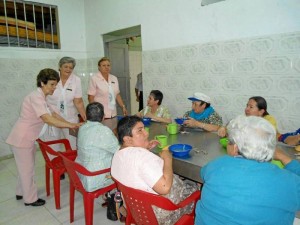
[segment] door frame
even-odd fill
[[[139,26],[129,27],[124,29],[118,30],[104,34],[103,35],[103,40],[104,50],[105,56],[109,56],[109,43],[112,42],[125,40],[124,41],[126,44],[126,39],[133,37],[140,37],[141,35],[141,25],[137,25]],[[129,84],[127,88],[127,93],[129,93],[129,100],[131,99],[130,95],[131,91],[131,87],[130,82],[129,80]],[[130,74],[128,74],[129,78],[130,80]],[[130,106],[132,102],[130,100]],[[127,55],[128,57],[126,58],[129,58],[129,55]]]

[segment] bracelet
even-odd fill
[[[124,106],[123,104],[122,108],[126,108],[125,104]]]

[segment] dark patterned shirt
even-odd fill
[[[223,122],[222,124],[222,118],[215,110],[209,117],[204,119],[198,120],[196,121],[198,121],[209,124],[215,125],[222,126]],[[189,117],[189,116],[192,111],[190,110],[185,113],[183,117]]]

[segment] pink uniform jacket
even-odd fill
[[[47,105],[44,94],[40,88],[32,92],[24,98],[22,105],[20,116],[14,126],[6,141],[7,144],[12,145],[16,147],[23,148],[29,148],[33,146],[36,139],[38,138],[44,124],[43,120],[39,117],[45,114],[49,113],[47,109]]]

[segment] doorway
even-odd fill
[[[142,70],[142,51],[141,30],[141,26],[132,27],[108,33],[103,35],[105,55],[111,59],[111,73],[118,77],[119,84],[121,95],[126,106],[128,111],[129,115],[135,114],[138,110],[138,103],[135,96],[135,87],[137,76]],[[122,113],[121,109],[118,106],[118,114],[121,115]]]

